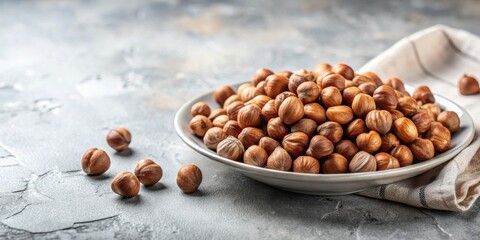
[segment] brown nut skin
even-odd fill
[[[217,154],[223,157],[236,161],[240,161],[242,158],[245,151],[245,149],[242,143],[237,138],[230,136],[227,137],[227,138],[220,142],[217,146]]]
[[[326,114],[327,118],[331,121],[337,122],[338,123],[342,125],[348,124],[353,118],[353,112],[351,108],[347,106],[342,105],[340,106],[334,106],[327,109]]]
[[[304,117],[307,118],[314,120],[317,124],[321,124],[325,122],[326,120],[326,112],[324,108],[318,103],[311,103],[304,105]]]
[[[384,110],[371,110],[366,116],[365,121],[366,125],[370,130],[374,130],[381,134],[385,134],[390,131],[393,121],[391,114],[388,111]]]
[[[292,74],[293,76],[293,72],[286,70],[278,72],[275,74],[280,75],[286,77],[287,79],[291,77]]]
[[[341,75],[347,79],[348,80],[352,80],[355,76],[354,70],[349,66],[345,64],[337,64],[333,66],[332,67],[332,72],[337,73]]]
[[[218,127],[223,129],[227,122],[230,121],[230,117],[229,119],[228,115],[221,115],[217,117],[212,121],[213,128],[214,127]]]
[[[427,110],[420,110],[414,115],[413,115],[411,119],[415,125],[417,129],[417,130],[420,135],[425,133],[429,130],[431,125],[434,121],[434,120],[430,114],[428,114]]]
[[[267,168],[272,169],[283,171],[288,171],[291,169],[292,165],[292,161],[291,157],[288,153],[287,151],[280,147],[277,147],[267,159]]]
[[[363,93],[364,92],[357,87],[356,86],[345,88],[342,94],[344,103],[345,105],[352,106],[353,101],[355,97],[359,94]]]
[[[277,111],[277,113],[279,109],[281,104],[289,97],[294,96],[294,97],[298,96],[296,94],[292,92],[287,91],[279,94],[275,97],[275,108]]]
[[[223,105],[223,108],[226,110],[230,104],[237,101],[241,101],[241,99],[239,95],[235,94],[226,99]]]
[[[262,148],[256,145],[251,145],[245,152],[243,158],[243,162],[247,164],[259,167],[265,167],[266,165],[268,156],[266,151]]]
[[[321,63],[319,64],[318,64],[314,67],[313,72],[314,76],[318,79],[319,77],[320,79],[324,77],[326,73],[330,73],[331,71],[332,66],[330,64],[326,63]]]
[[[399,140],[406,143],[409,143],[413,141],[418,137],[418,133],[417,129],[415,125],[410,119],[404,117],[398,119],[394,121],[392,128],[393,131]]]
[[[435,104],[431,103],[428,103],[421,106],[420,107],[421,109],[425,109],[433,118],[433,119],[437,119],[438,116],[441,112],[441,110],[439,106]]]
[[[256,87],[250,86],[252,87],[247,87],[245,88],[240,92],[239,93],[241,100],[241,101],[246,102],[252,99],[256,96],[257,91]]]
[[[233,120],[228,120],[230,121],[226,122],[223,128],[223,130],[227,135],[232,136],[236,138],[237,138],[240,133],[242,130],[242,129],[238,123],[237,121]]]
[[[202,173],[200,169],[195,165],[186,165],[181,168],[178,172],[176,181],[179,188],[185,193],[192,193],[196,191],[200,185],[202,181]]]
[[[397,108],[398,100],[394,89],[390,86],[386,85],[382,85],[375,90],[373,94],[373,98],[376,104],[377,108],[382,109],[389,111],[393,111]]]
[[[239,111],[245,106],[243,101],[236,101],[232,103],[226,108],[226,112],[230,119],[233,120],[237,120]]]
[[[213,93],[213,97],[216,103],[217,102],[221,107],[229,97],[235,94],[235,92],[230,86],[226,85],[223,85],[219,87],[215,89],[215,90]]]
[[[414,159],[413,154],[410,149],[407,146],[403,145],[399,145],[395,147],[390,151],[390,153],[391,155],[396,158],[399,162],[400,167],[402,167],[407,166],[412,164],[413,160]]]
[[[95,148],[90,148],[90,149],[86,151],[82,158],[82,168],[84,172],[88,175],[93,175],[91,176],[103,174],[105,172],[109,169],[111,162],[109,157],[107,153],[103,150]]]
[[[398,100],[397,110],[398,110],[404,114],[405,116],[410,117],[417,113],[418,109],[419,109],[417,101],[413,98],[409,96],[403,96],[405,97],[400,97]]]
[[[210,116],[211,110],[208,104],[204,102],[196,102],[191,108],[191,113],[192,117],[199,115],[207,116],[208,118],[209,114]]]
[[[301,100],[303,104],[305,104],[313,102],[317,100],[320,93],[320,90],[318,86],[315,82],[304,82],[298,86],[297,91],[296,90],[299,99]]]
[[[134,171],[135,175],[142,184],[146,186],[150,186],[155,184],[156,183],[162,178],[163,174],[162,168],[156,163],[153,160],[149,159],[144,159],[139,162],[136,167]]]
[[[334,150],[334,152],[339,154],[346,158],[349,162],[353,157],[359,150],[356,144],[349,140],[343,140],[341,141],[335,145]]]
[[[438,115],[437,120],[439,122],[443,125],[453,134],[458,131],[458,130],[460,126],[460,120],[457,113],[456,113],[452,111],[443,111]]]
[[[273,118],[269,120],[267,126],[267,134],[272,138],[276,140],[281,141],[286,135],[290,133],[289,127],[285,124],[283,122],[280,118]]]
[[[294,158],[295,158],[301,155],[304,155],[307,148],[309,144],[309,136],[302,132],[295,132],[287,135],[283,138],[282,143],[282,147]]]
[[[212,122],[218,117],[224,115],[226,115],[226,110],[222,108],[218,108],[218,109],[213,110],[208,117]]]
[[[346,130],[346,136],[352,139],[354,139],[359,135],[367,132],[367,128],[365,123],[363,119],[357,118],[359,119],[354,119],[348,126]]]
[[[224,132],[222,128],[217,127],[213,127],[209,129],[204,136],[203,141],[204,143],[209,149],[216,150],[219,143],[228,137],[228,135]]]
[[[480,93],[480,87],[478,81],[472,76],[465,74],[459,81],[458,85],[460,94],[465,95],[474,95]]]
[[[286,77],[279,75],[274,74],[269,76],[268,76],[265,81],[266,81],[265,86],[265,91],[266,95],[272,98],[274,98],[279,94],[287,90],[289,81]]]
[[[317,135],[312,138],[310,142],[309,147],[306,152],[307,155],[319,159],[333,153],[334,147],[333,143],[327,138],[321,135]]]
[[[316,174],[320,173],[320,164],[318,160],[312,157],[308,156],[300,156],[294,160],[293,163],[293,172],[304,173]]]
[[[321,98],[321,101],[326,108],[331,107],[341,105],[343,98],[342,100],[342,95],[340,91],[335,87],[327,87],[322,90],[319,98]]]
[[[259,142],[261,138],[265,136],[263,130],[258,128],[251,127],[247,127],[242,130],[238,136],[238,140],[240,140],[244,147],[247,148],[251,146],[252,145],[258,145]]]
[[[372,130],[368,133],[363,133],[357,136],[356,141],[356,143],[359,149],[366,152],[371,153],[377,152],[380,148],[382,143],[381,138],[378,132]]]
[[[392,110],[394,111],[390,111],[390,112],[392,116],[392,120],[394,121],[398,119],[399,118],[404,117],[403,113],[397,110]]]
[[[331,121],[329,121],[320,125],[317,129],[317,133],[324,136],[330,140],[331,142],[335,143],[339,142],[342,138],[343,134],[343,129],[339,123]]]
[[[387,152],[391,150],[393,148],[399,145],[400,145],[400,141],[398,139],[394,134],[389,132],[384,135],[381,135],[381,139],[382,143],[380,148],[379,151],[382,152]]]
[[[190,122],[189,127],[197,137],[203,137],[209,128],[213,127],[213,126],[212,122],[206,117],[202,115],[198,115],[194,117],[193,117]],[[128,148],[128,143],[130,142],[129,140],[127,144],[126,141],[122,144],[116,144],[121,142],[123,140],[115,140],[115,141],[112,139],[118,139],[119,137],[115,135],[112,135],[116,137],[110,137],[110,132],[107,138],[107,142],[109,142],[109,138],[112,143],[108,144],[113,148],[118,151],[122,151]]]
[[[255,87],[255,91],[254,92],[255,96],[264,95],[266,96],[265,90],[265,86],[266,82],[264,81],[259,82]]]
[[[368,82],[361,84],[357,87],[360,89],[366,94],[371,95],[369,96],[373,96],[374,92],[375,91],[377,87],[376,87],[375,83],[371,82]]]
[[[406,91],[403,83],[400,79],[396,78],[389,78],[383,83],[386,85],[390,86],[396,90],[407,96],[409,96],[408,92]]]
[[[241,85],[240,85],[237,90],[237,95],[240,96],[241,96],[243,91],[246,89],[251,88],[249,87],[253,87],[254,86],[250,83],[245,83]]]
[[[291,132],[302,132],[308,135],[309,138],[314,137],[312,136],[316,135],[316,130],[318,126],[317,124],[314,120],[307,118],[303,118],[291,126]]]
[[[367,77],[374,81],[374,82],[377,86],[378,87],[382,86],[383,84],[382,80],[380,78],[376,73],[372,72],[364,72],[366,73],[362,73],[362,75]]]
[[[278,113],[280,119],[286,124],[290,125],[294,123],[303,118],[304,112],[304,106],[302,102],[299,98],[295,97],[291,96],[293,97],[289,97],[283,101],[279,108]]]
[[[298,88],[301,84],[309,81],[307,77],[307,76],[300,74],[294,73],[289,77],[288,90],[291,92],[296,93]]]
[[[271,98],[265,95],[257,95],[252,99],[245,103],[245,106],[251,105],[255,105],[259,107],[261,110],[265,105],[265,104],[271,100],[272,100]]]
[[[323,173],[328,174],[347,173],[348,171],[348,162],[346,158],[340,154],[336,153],[333,153],[328,156],[322,161],[321,166]]]
[[[384,152],[379,152],[381,153],[378,153],[374,156],[376,160],[377,166],[377,171],[393,169],[401,167],[400,166],[399,162],[396,158],[389,154]]]
[[[238,111],[237,120],[237,121],[241,128],[251,127],[255,127],[259,125],[260,125],[261,119],[261,110],[257,105],[251,104],[253,105],[249,105],[245,106]]]
[[[364,93],[360,93],[354,97],[352,104],[352,109],[355,116],[363,118],[371,111],[376,109],[376,104],[373,98],[369,95]]]
[[[124,171],[117,174],[114,178],[111,183],[111,187],[112,191],[121,196],[128,198],[133,197],[138,195],[140,188],[140,183],[138,179],[133,173]]]
[[[424,161],[433,158],[435,154],[435,149],[433,143],[429,140],[427,139],[417,138],[410,144],[410,148],[416,160],[420,161]]]
[[[271,70],[264,68],[259,68],[254,74],[251,81],[253,86],[257,86],[257,84],[261,82],[266,80],[267,77],[273,74],[274,74]]]
[[[420,85],[415,88],[412,94],[412,97],[423,104],[430,103],[434,103],[435,101],[433,94],[428,86],[422,85]]]
[[[345,83],[345,89],[348,88],[353,87],[357,87],[353,82],[352,80],[346,80]]]
[[[426,138],[430,140],[433,144],[436,152],[440,152],[439,153],[447,151],[451,146],[451,134],[449,130],[440,123],[436,122],[431,125],[430,130],[426,133]]]
[[[353,82],[355,86],[359,86],[364,83],[371,83],[375,84],[375,88],[377,86],[375,82],[373,80],[366,76],[362,75],[357,75],[353,78],[352,82]]]
[[[304,69],[300,69],[293,73],[295,74],[303,76],[308,80],[306,81],[315,81],[315,79],[316,79],[314,75],[311,71]]]
[[[111,130],[110,131],[106,136],[106,140],[109,146],[116,150],[118,152],[120,152],[126,150],[131,142],[132,137],[128,129],[124,128],[116,128]],[[211,123],[208,119],[207,117],[203,116],[198,116],[202,119],[206,119],[206,124],[207,129],[211,127]],[[210,125],[207,124],[210,123]],[[196,118],[195,116],[194,119]]]
[[[324,88],[332,86],[332,87],[336,87],[338,90],[343,91],[345,88],[345,84],[346,80],[342,75],[338,74],[332,74],[325,76],[321,81],[321,87]]]
[[[349,164],[349,172],[352,173],[363,172],[376,171],[377,169],[377,165],[375,157],[370,154],[370,153],[363,151],[359,151],[352,159]]]
[[[277,111],[275,107],[275,100],[271,99],[273,100],[269,100],[263,107],[261,111],[261,115],[263,120],[267,122],[271,119],[274,118],[278,117],[278,115]]]
[[[277,147],[281,147],[281,145],[279,142],[272,138],[268,137],[264,137],[260,139],[259,144],[258,146],[265,150],[268,155],[270,155]]]

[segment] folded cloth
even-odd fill
[[[461,96],[458,91],[458,81],[465,73],[473,75],[480,80],[480,38],[468,32],[443,26],[435,26],[416,33],[402,40],[366,64],[359,72],[371,71],[375,72],[383,79],[397,76],[407,84],[414,86],[422,84],[428,85],[432,91],[439,93],[463,106],[473,118],[475,126],[475,135],[472,143],[450,161],[425,173],[413,178],[391,184],[375,187],[358,193],[365,196],[390,200],[418,207],[452,211],[466,211],[472,206],[480,194],[480,94],[472,96]]]

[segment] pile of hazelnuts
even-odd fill
[[[159,182],[163,175],[163,171],[160,165],[149,159],[142,159],[137,165],[133,173],[126,171],[118,173],[111,182],[111,187],[112,191],[121,196],[129,198],[137,196],[140,190],[140,183],[146,186],[151,186]],[[111,163],[110,158],[104,150],[96,148],[91,148],[85,152],[82,158],[82,168],[84,172],[91,176],[99,175],[105,173],[109,168]],[[196,191],[201,183],[202,179],[202,172],[196,165],[184,165],[178,172],[176,181],[179,188],[185,193],[192,193]],[[106,138],[108,145],[118,152],[122,152],[127,150],[132,139],[130,131],[125,128],[114,128],[108,133]]]
[[[435,98],[427,85],[417,86],[411,95],[405,89],[403,82],[397,78],[390,78],[383,81],[374,72],[355,73],[351,67],[345,64],[330,65],[325,62],[316,66],[312,71],[303,69],[294,72],[284,71],[275,73],[268,69],[262,68],[255,72],[251,82],[240,85],[236,91],[229,86],[220,86],[213,92],[213,98],[220,106],[212,111],[206,102],[198,102],[191,107],[192,118],[189,125],[193,134],[203,139],[204,145],[223,157],[258,167],[286,171],[317,174],[352,173],[376,171],[398,168],[432,159],[436,153],[447,151],[451,146],[451,137],[460,127],[460,118],[455,112],[443,110],[435,103]]]

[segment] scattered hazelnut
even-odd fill
[[[375,90],[373,94],[373,98],[376,104],[377,108],[386,110],[391,111],[395,110],[397,107],[398,100],[394,89],[390,86],[386,85],[382,85]]]
[[[339,90],[335,87],[325,87],[321,92],[321,100],[325,107],[329,107],[341,105],[342,101],[342,95]]]
[[[435,101],[435,99],[429,87],[424,85],[420,85],[415,88],[412,94],[412,96],[415,100],[419,101],[423,104],[430,103],[434,103]]]
[[[434,157],[435,151],[433,143],[429,140],[427,139],[417,138],[411,143],[410,148],[416,160],[420,161],[424,161],[430,159]]]
[[[409,96],[408,92],[406,91],[403,83],[400,79],[396,78],[389,78],[383,83],[386,85],[388,85],[392,87],[396,90],[407,96]]]
[[[387,152],[389,151],[400,144],[400,142],[394,134],[389,132],[384,135],[381,136],[381,140],[382,142],[381,146],[379,150],[381,152]]]
[[[191,113],[192,117],[199,115],[207,116],[208,118],[209,114],[210,116],[211,110],[207,103],[203,102],[197,102],[199,103],[195,103],[191,108]]]
[[[181,168],[178,172],[176,181],[179,188],[185,193],[192,193],[196,191],[200,185],[202,181],[202,173],[200,169],[196,166],[194,165],[186,165]]]
[[[287,135],[283,138],[282,143],[282,147],[294,158],[304,154],[309,144],[309,138],[305,133],[301,132],[295,132]]]
[[[348,140],[343,140],[341,141],[335,145],[334,150],[334,152],[339,154],[346,158],[349,162],[353,157],[359,150],[357,146],[352,141]]]
[[[163,174],[162,168],[160,166],[150,159],[144,159],[139,162],[136,167],[134,171],[135,175],[142,184],[146,186],[150,186],[155,184],[156,183],[162,178]]]
[[[263,107],[261,111],[261,115],[263,120],[268,122],[270,119],[278,117],[278,115],[277,111],[275,107],[275,100],[271,99],[273,100],[269,100]]]
[[[283,171],[287,171],[291,169],[292,165],[292,160],[290,156],[287,151],[280,147],[277,147],[267,159],[267,168],[272,169]]]
[[[362,75],[357,75],[353,78],[352,82],[353,82],[355,86],[360,86],[362,84],[367,83],[371,83],[375,84],[375,88],[377,86],[375,82],[373,80],[366,76]]]
[[[364,151],[359,151],[352,159],[349,165],[349,171],[352,173],[363,172],[376,171],[377,169],[377,165],[375,157],[368,153]]]
[[[341,154],[333,153],[326,157],[326,159],[322,162],[321,167],[323,171],[323,173],[328,174],[347,173],[348,171],[348,163],[347,159],[343,156]]]
[[[316,135],[316,130],[318,126],[316,122],[314,120],[307,118],[303,118],[293,125],[291,127],[291,132],[302,132],[308,135],[309,138],[314,137],[312,136]]]
[[[362,75],[367,77],[371,79],[377,86],[378,87],[382,86],[383,84],[383,83],[379,77],[378,75],[373,72],[366,72],[362,74]]]
[[[298,86],[297,91],[298,98],[305,104],[313,102],[317,100],[320,93],[320,91],[318,85],[314,82],[304,82]]]
[[[416,100],[413,98],[409,96],[403,96],[398,99],[397,111],[398,110],[404,114],[405,116],[409,117],[413,116],[417,112],[419,108]]]
[[[375,131],[374,132],[373,130],[368,133],[363,133],[357,136],[356,141],[356,143],[358,147],[361,151],[365,151],[369,153],[373,153],[379,150],[382,144],[380,135]]]
[[[208,117],[212,122],[213,124],[214,119],[215,119],[220,116],[225,115],[226,115],[226,110],[222,108],[218,108],[211,112],[209,116]]]
[[[389,154],[384,152],[380,152],[375,155],[375,157],[377,165],[377,171],[393,169],[401,167],[400,166],[399,161],[394,157]]]
[[[111,187],[112,191],[121,196],[128,198],[138,195],[140,187],[140,183],[138,179],[133,173],[124,171],[117,174],[111,183]]]
[[[257,105],[251,104],[253,105],[249,105],[245,106],[238,111],[237,120],[237,121],[241,128],[251,127],[255,127],[259,125],[260,125],[261,119],[261,110]]]
[[[260,147],[265,150],[268,155],[269,155],[274,151],[276,147],[280,147],[281,146],[280,143],[272,138],[268,137],[264,137],[260,139],[259,143],[259,147]]]
[[[467,75],[465,74],[459,81],[459,90],[460,94],[465,95],[472,95],[480,93],[480,87],[478,81],[472,76]]]
[[[343,135],[343,129],[340,124],[336,122],[328,121],[318,126],[317,131],[318,134],[324,136],[334,143],[336,143],[340,141]]]
[[[266,80],[267,77],[273,74],[274,74],[271,70],[264,68],[259,68],[255,73],[252,78],[252,84],[253,86],[257,86],[257,84],[261,82]]]
[[[195,135],[199,137],[203,137],[208,129],[209,129],[214,126],[213,125],[211,121],[206,117],[202,115],[197,115],[191,119],[189,126]],[[128,141],[126,140],[119,139],[121,137],[114,135],[111,136],[116,136],[114,137],[110,137],[111,133],[107,136],[107,141],[111,147],[117,150],[118,151],[122,151],[128,148],[128,144],[130,143],[130,138],[128,138]],[[124,141],[123,145],[119,142]],[[114,139],[118,139],[118,140],[114,140]],[[127,135],[130,136],[130,134]]]
[[[228,116],[229,115],[221,115],[217,117],[212,121],[213,128],[214,127],[219,127],[223,129],[226,124],[230,119]]]
[[[376,105],[374,99],[369,95],[364,93],[360,93],[354,97],[352,104],[352,109],[355,116],[364,118],[367,114],[369,112],[376,109]]]
[[[310,141],[309,147],[306,152],[307,155],[319,159],[333,153],[334,147],[333,143],[328,139],[325,137],[321,135],[315,135]]]
[[[299,98],[295,97],[291,96],[293,97],[289,97],[282,102],[278,111],[279,118],[285,123],[290,125],[296,122],[302,118],[304,114],[304,107],[302,102]]]
[[[324,123],[326,120],[326,113],[324,108],[319,104],[315,102],[316,103],[311,103],[304,105],[304,117],[308,118],[313,120],[318,124]]]
[[[264,133],[261,129],[252,127],[247,127],[242,130],[238,136],[239,141],[240,140],[244,147],[248,148],[249,147],[252,145],[258,145],[259,142],[262,137],[264,137]]]
[[[235,137],[235,138],[238,137],[238,136],[242,130],[242,129],[238,123],[237,121],[233,120],[228,120],[230,121],[226,122],[223,128],[223,130],[227,135]]]
[[[228,137],[220,142],[217,146],[217,154],[221,156],[235,161],[240,161],[243,156],[245,150],[243,145],[237,138],[230,136],[228,136]]]
[[[278,72],[275,74],[280,75],[286,77],[287,79],[290,78],[293,73],[290,71],[285,70],[283,71]]]
[[[266,165],[268,156],[266,151],[262,148],[256,145],[251,145],[245,152],[243,158],[243,162],[250,165],[261,167],[265,167]]]
[[[223,105],[223,108],[226,110],[230,104],[237,101],[241,101],[241,99],[239,95],[235,94],[226,99]]]
[[[441,113],[441,110],[439,106],[435,104],[431,103],[428,103],[421,106],[419,107],[422,109],[423,109],[427,110],[429,114],[434,118],[432,119],[437,119],[438,115]]]
[[[105,172],[109,169],[110,165],[110,159],[107,153],[103,150],[95,148],[90,148],[90,149],[86,151],[82,158],[82,167],[83,171],[89,175],[99,175]]]
[[[392,118],[393,121],[398,120],[396,119],[400,118],[404,117],[403,113],[397,110],[394,110],[390,111]]]
[[[279,94],[287,90],[288,88],[289,79],[286,78],[286,77],[274,74],[269,76],[268,76],[265,81],[266,81],[265,86],[265,92],[269,97],[273,98],[277,96]]]
[[[355,76],[355,74],[352,68],[349,66],[345,64],[337,64],[332,67],[332,72],[338,73],[339,74],[346,78],[348,80],[352,80]]]
[[[359,135],[367,132],[367,129],[365,123],[363,119],[357,118],[359,119],[354,119],[348,126],[346,130],[346,136],[352,139],[354,139]]]
[[[430,140],[433,144],[436,152],[443,152],[448,150],[451,146],[451,134],[449,130],[440,123],[436,122],[431,125],[430,129],[427,133],[426,138]]]
[[[357,87],[355,86],[352,87],[349,87],[345,89],[344,88],[343,95],[343,99],[346,105],[351,106],[352,106],[353,101],[355,97],[359,94],[363,93],[364,92]]]
[[[131,135],[128,129],[124,128],[117,128],[110,130],[110,131],[107,135],[106,140],[109,146],[116,150],[118,152],[124,151],[124,150],[128,149],[128,147],[131,141]],[[209,121],[207,117],[201,116],[203,120],[203,118],[207,119],[209,123]]]
[[[390,151],[390,154],[398,160],[401,168],[402,167],[407,166],[412,164],[413,160],[413,155],[411,151],[407,146],[403,145],[399,145],[395,147]]]
[[[390,131],[393,122],[391,114],[387,111],[385,110],[371,110],[366,116],[365,121],[366,125],[370,130],[374,130],[381,134],[385,134]]]
[[[281,104],[283,103],[283,101],[289,97],[294,96],[294,97],[298,96],[296,94],[292,92],[286,91],[281,93],[275,97],[275,108],[277,111],[277,113],[279,109]]]
[[[413,123],[414,123],[416,127],[418,132],[420,135],[425,133],[429,130],[431,125],[434,120],[430,114],[428,114],[427,110],[420,110],[414,115],[413,115],[411,119]]]
[[[223,85],[219,87],[213,92],[213,97],[216,103],[217,102],[220,106],[224,106],[223,105],[228,98],[235,94],[235,92],[231,87],[226,85]]]
[[[341,105],[342,106],[334,106],[327,109],[326,114],[327,118],[332,121],[336,122],[342,125],[344,125],[350,122],[353,118],[353,112],[351,108],[350,107]]]
[[[315,158],[308,156],[300,156],[294,160],[293,163],[293,172],[306,173],[316,174],[320,173],[320,163]]]
[[[413,141],[418,137],[418,133],[417,129],[415,125],[410,119],[404,117],[396,120],[394,122],[392,127],[393,131],[398,138],[402,141],[406,143],[412,142]]]
[[[222,141],[227,138],[228,135],[224,132],[222,128],[217,127],[213,127],[209,129],[208,129],[204,136],[203,141],[206,146],[210,149],[215,150],[217,149],[217,145]]]
[[[342,75],[338,74],[332,74],[325,76],[321,81],[321,87],[324,88],[332,86],[332,87],[336,87],[338,90],[343,91],[345,88],[345,82],[346,80]]]
[[[452,111],[443,111],[438,115],[437,120],[439,122],[447,128],[451,133],[452,134],[458,131],[458,130],[460,126],[460,120],[458,114]]]
[[[245,106],[243,101],[236,101],[228,105],[227,109],[226,107],[226,112],[227,114],[231,120],[237,120],[238,116],[238,112]]]
[[[267,126],[267,134],[272,138],[276,140],[281,141],[290,131],[287,125],[284,124],[280,118],[273,118],[269,120]]]

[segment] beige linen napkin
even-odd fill
[[[470,96],[463,96],[458,93],[458,81],[464,73],[469,73],[480,79],[480,38],[465,31],[442,26],[435,26],[416,33],[402,40],[366,64],[359,72],[374,71],[383,79],[391,77],[398,77],[408,84],[414,86],[426,84],[435,92],[439,93],[463,106],[473,118],[475,126],[475,136],[471,144],[450,161],[419,176],[396,183],[376,187],[359,193],[365,196],[390,200],[418,207],[454,211],[465,211],[469,209],[480,195],[480,95]]]

